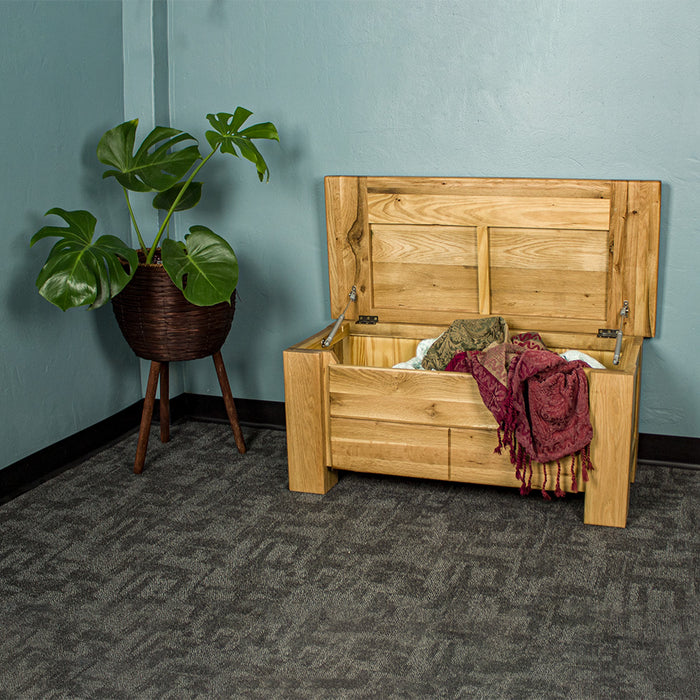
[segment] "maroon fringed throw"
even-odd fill
[[[483,351],[469,351],[457,354],[446,367],[447,371],[468,372],[474,376],[484,403],[494,416],[498,424],[499,442],[495,452],[501,453],[502,446],[509,448],[511,462],[516,466],[516,477],[521,481],[521,494],[530,493],[533,461],[542,463],[544,471],[543,496],[549,499],[546,489],[547,481],[547,462],[557,462],[555,495],[564,496],[560,483],[561,459],[571,456],[572,491],[577,492],[575,462],[576,454],[581,456],[583,480],[588,481],[588,472],[591,468],[589,446],[593,436],[588,407],[588,383],[583,369],[587,365],[580,360],[569,362],[546,349],[537,333],[528,333],[513,337],[510,342],[492,346]]]

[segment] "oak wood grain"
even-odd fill
[[[350,287],[356,283],[359,296],[329,349],[321,348],[329,327],[285,351],[290,479],[293,488],[322,493],[334,483],[335,468],[510,486],[519,485],[507,455],[495,455],[496,425],[471,375],[392,369],[392,365],[412,357],[420,340],[438,336],[456,319],[503,315],[511,332],[537,331],[551,350],[580,349],[602,362],[607,370],[586,369],[594,437],[591,447],[594,470],[587,485],[582,481],[580,459],[574,462],[579,489],[585,487],[585,523],[624,527],[637,454],[642,338],[655,334],[661,186],[657,181],[636,181],[480,178],[339,177],[325,178],[332,315],[337,316],[344,309]],[[630,301],[620,364],[612,365],[615,338],[596,338],[599,327],[617,328],[623,300]],[[570,460],[563,460],[560,487],[571,491]],[[533,466],[533,489],[543,486],[545,466]],[[377,325],[356,326],[357,313],[378,316]],[[547,465],[547,486],[553,489],[557,466]]]

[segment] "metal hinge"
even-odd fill
[[[349,307],[350,303],[357,301],[357,293],[356,286],[353,285],[348,296],[349,299],[343,311],[338,318],[329,334],[322,342],[322,347],[329,347],[332,341],[345,318],[345,315]]]
[[[624,300],[623,305],[619,313],[620,319],[619,329],[599,329],[597,336],[603,338],[616,338],[616,343],[613,356],[613,364],[618,366],[620,359],[623,335],[623,328],[625,320],[629,317],[630,309],[628,300]]]
[[[378,316],[374,315],[359,315],[358,319],[356,322],[357,324],[366,325],[376,325],[378,322]]]

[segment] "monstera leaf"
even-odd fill
[[[68,211],[54,207],[46,213],[61,216],[68,227],[46,226],[36,232],[30,241],[32,246],[39,240],[49,237],[59,237],[37,278],[36,283],[40,294],[50,302],[65,311],[69,308],[87,305],[92,309],[102,306],[113,296],[119,293],[130,280],[138,264],[137,253],[125,245],[119,238],[106,234],[92,242],[96,221],[92,214],[84,210]],[[123,266],[122,261],[128,263],[128,270]]]
[[[189,134],[176,129],[165,127],[155,127],[134,153],[135,141],[138,119],[134,119],[123,123],[105,132],[98,145],[97,152],[98,159],[104,164],[115,168],[103,172],[103,178],[114,176],[124,188],[135,192],[165,191],[179,182],[201,156],[195,139]],[[179,150],[171,150],[178,144],[190,140],[196,143]]]
[[[192,226],[184,242],[165,239],[162,245],[162,258],[163,266],[173,282],[183,293],[186,299],[197,306],[208,306],[223,302],[230,302],[238,281],[238,263],[234,252],[229,243],[205,226]]]
[[[152,203],[154,208],[167,211],[173,208],[173,211],[182,211],[192,208],[198,204],[201,198],[202,182],[191,181],[188,186],[187,183],[178,183],[177,185],[157,194],[154,198]],[[183,188],[186,191],[181,195]]]
[[[239,106],[233,115],[226,113],[208,114],[207,119],[215,131],[207,131],[205,135],[212,149],[219,147],[222,153],[228,153],[238,157],[238,149],[241,155],[256,165],[259,180],[262,182],[266,176],[269,181],[269,170],[264,158],[250,139],[267,139],[280,141],[276,127],[270,122],[256,124],[240,130],[245,121],[251,116],[252,112]]]

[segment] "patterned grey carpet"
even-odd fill
[[[173,426],[171,443],[161,446],[154,428],[144,475],[131,474],[136,435],[132,435],[60,476],[0,507],[0,698],[696,698],[700,689],[697,597],[700,471],[642,466],[632,493],[627,530],[582,526],[583,501],[577,496],[550,503],[509,490],[349,474],[324,498],[287,491],[284,432],[247,428],[248,454],[238,455],[228,425],[184,422]]]

